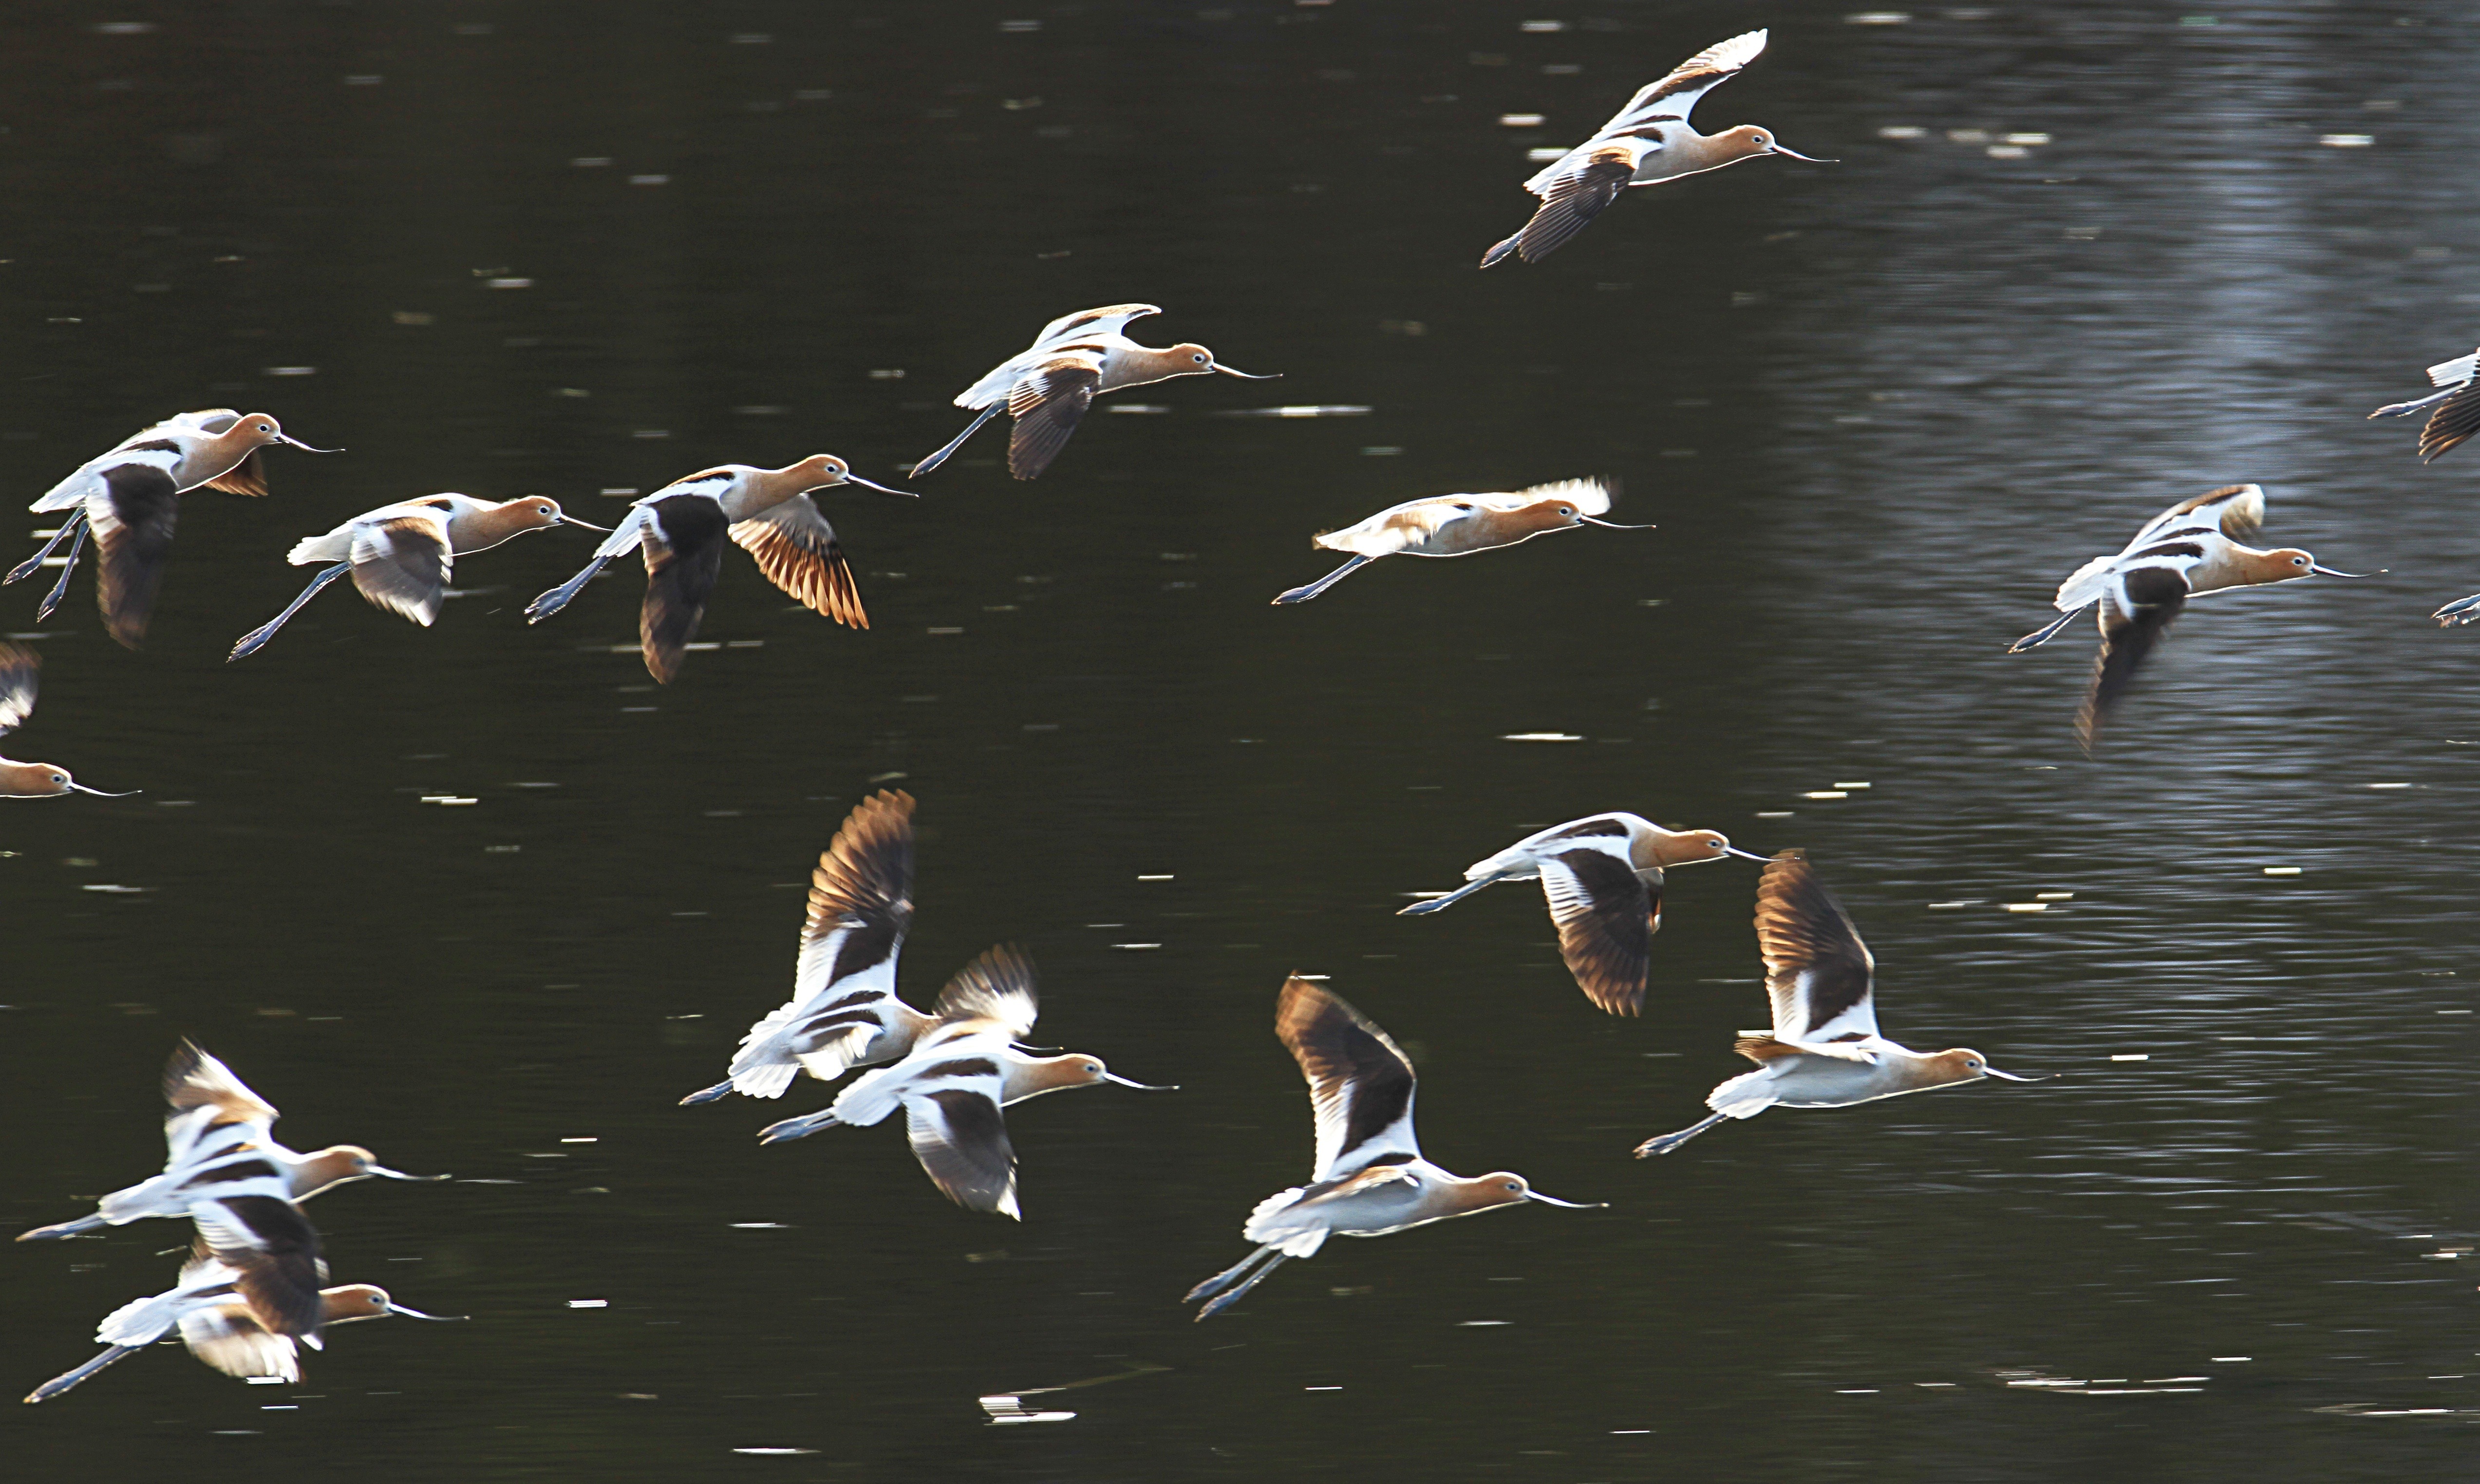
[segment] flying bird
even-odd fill
[[[2008,652],[2020,652],[2048,642],[2083,610],[2098,604],[2102,645],[2077,725],[2079,738],[2088,753],[2134,677],[2190,598],[2236,588],[2283,582],[2315,575],[2341,577],[2363,576],[2322,566],[2306,550],[2295,549],[2258,550],[2242,544],[2262,525],[2265,493],[2255,483],[2221,487],[2174,506],[2145,525],[2121,552],[2094,558],[2068,577],[2057,590],[2054,604],[2062,617],[2013,643]]]
[[[1206,347],[1189,342],[1161,348],[1139,345],[1123,332],[1131,321],[1163,312],[1155,305],[1129,303],[1078,312],[1050,321],[1030,347],[997,366],[954,399],[955,405],[979,414],[954,440],[915,465],[909,473],[916,479],[934,471],[1002,409],[1014,420],[1009,455],[1010,473],[1020,481],[1037,478],[1050,465],[1098,395],[1185,375],[1217,372],[1249,379],[1276,379],[1271,376],[1254,376],[1220,363]]]
[[[1542,201],[1522,230],[1492,246],[1480,262],[1485,269],[1514,254],[1533,264],[1565,243],[1628,188],[1652,186],[1770,154],[1822,164],[1782,145],[1767,128],[1744,124],[1711,136],[1697,133],[1688,118],[1706,91],[1740,72],[1766,48],[1768,32],[1760,28],[1709,47],[1641,90],[1590,138],[1535,174],[1523,187]]]
[[[1718,1085],[1705,1100],[1714,1113],[1692,1126],[1646,1140],[1634,1151],[1639,1159],[1667,1153],[1727,1119],[1748,1119],[1771,1107],[1836,1108],[1992,1078],[2021,1083],[2046,1080],[1999,1071],[1978,1051],[1963,1048],[1917,1053],[1879,1036],[1873,1001],[1873,959],[1846,912],[1799,853],[1787,851],[1772,859],[1759,880],[1756,925],[1771,1012],[1770,1031],[1744,1034],[1734,1048],[1759,1067]]]

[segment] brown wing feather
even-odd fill
[[[1601,851],[1580,848],[1553,857],[1565,876],[1545,868],[1541,880],[1554,923],[1559,929],[1563,956],[1579,986],[1597,1007],[1612,1014],[1635,1015],[1641,1011],[1648,977],[1651,938],[1659,926],[1661,877],[1657,871],[1641,876],[1626,862]]]
[[[452,562],[442,522],[421,516],[403,516],[357,530],[350,550],[352,581],[369,602],[426,627],[434,622],[443,604]]]
[[[717,502],[700,496],[676,496],[655,503],[662,537],[659,541],[651,531],[643,549],[649,582],[641,610],[641,647],[648,671],[664,684],[676,675],[686,646],[694,637],[719,576],[728,525]]]
[[[236,1286],[256,1317],[272,1334],[315,1335],[323,1319],[323,1304],[320,1290],[327,1275],[316,1231],[293,1202],[268,1195],[228,1196],[201,1210],[197,1221],[200,1248],[239,1271]],[[230,1222],[211,1214],[217,1207],[230,1216]]]
[[[150,465],[133,464],[112,467],[101,473],[106,488],[102,500],[90,502],[90,523],[98,550],[97,601],[108,630],[124,647],[135,648],[143,637],[172,543],[178,509],[178,495],[170,474]]]
[[[1081,359],[1070,358],[1049,362],[1017,383],[1010,395],[1009,411],[1014,422],[1010,446],[1010,471],[1015,477],[1025,480],[1037,478],[1054,459],[1090,407],[1101,376],[1098,368]]]
[[[769,581],[809,607],[848,627],[864,629],[869,627],[849,565],[830,525],[806,494],[778,505],[761,517],[732,525],[729,537],[751,554]]]
[[[168,1062],[162,1080],[165,1101],[177,1112],[212,1105],[221,1110],[217,1123],[245,1122],[273,1123],[280,1116],[277,1111],[239,1080],[225,1065],[191,1041],[183,1040]]]
[[[1412,1064],[1391,1038],[1344,1001],[1311,982],[1295,977],[1287,981],[1279,996],[1276,1031],[1279,1040],[1292,1052],[1309,1087],[1320,1129],[1319,1168],[1321,1175],[1393,1127],[1408,1114],[1416,1087]],[[1340,1104],[1341,1119],[1332,1116]]]
[[[2439,406],[2423,425],[2417,451],[2424,461],[2431,461],[2466,442],[2480,428],[2480,380],[2476,380]]]
[[[2164,569],[2136,569],[2123,578],[2127,595],[2134,603],[2132,613],[2122,609],[2114,593],[2104,596],[2099,618],[2103,637],[2090,686],[2077,718],[2078,739],[2088,753],[2096,746],[2100,732],[2137,673],[2183,607],[2190,590],[2183,575]]]
[[[0,735],[4,735],[25,723],[35,706],[40,659],[34,650],[24,645],[0,641]]]
[[[801,940],[802,953],[854,920],[868,925],[872,931],[856,932],[841,944],[829,982],[884,959],[906,935],[913,913],[913,796],[903,791],[883,791],[857,806],[814,867]]]
[[[1623,149],[1598,150],[1577,173],[1553,183],[1537,212],[1520,234],[1520,254],[1527,263],[1538,262],[1571,239],[1605,209],[1627,185],[1634,172],[1632,157]]]
[[[1806,1036],[1872,998],[1874,962],[1850,919],[1800,853],[1787,851],[1773,857],[1761,875],[1754,917],[1776,1033],[1795,1038]],[[1760,1052],[1744,1043],[1736,1049],[1757,1061],[1789,1052]]]
[[[2245,541],[2257,533],[2261,524],[2263,501],[2259,499],[2235,501],[2219,518],[2219,529],[2232,541]],[[2246,492],[2250,485],[2231,485],[2217,488],[2181,503],[2151,524],[2148,528],[2170,529],[2176,517],[2194,512],[2213,503]]]
[[[907,1106],[909,1141],[926,1173],[952,1201],[974,1211],[1014,1213],[1017,1160],[998,1105],[988,1095],[961,1089],[942,1089],[925,1094],[937,1113]]]
[[[238,496],[264,497],[269,493],[264,474],[263,450],[255,448],[248,451],[237,466],[213,479],[206,481],[203,487]]]

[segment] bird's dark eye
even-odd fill
[[[1198,364],[1206,364],[1208,357],[1201,354],[1192,356],[1193,361]]]

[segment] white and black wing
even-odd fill
[[[1003,1028],[1009,1039],[1019,1041],[1030,1034],[1037,1016],[1036,975],[1030,959],[1014,947],[1002,945],[988,950],[957,974],[942,991],[932,1013],[944,1025],[966,1020],[989,1020]]]
[[[355,587],[370,603],[427,627],[433,624],[443,605],[452,571],[451,541],[446,514],[436,510],[418,510],[354,526],[348,555]]]
[[[1839,902],[1823,886],[1805,858],[1795,851],[1774,857],[1761,875],[1754,916],[1777,1041],[1810,1044],[1864,1040],[1878,1035],[1873,1006],[1873,959]]]
[[[1408,1058],[1384,1033],[1340,999],[1311,982],[1294,976],[1279,993],[1276,1029],[1279,1038],[1293,1054],[1309,1087],[1316,1127],[1316,1161],[1311,1179],[1322,1182],[1355,1174],[1374,1164],[1418,1160],[1420,1152],[1412,1122],[1415,1075]]]
[[[1072,339],[1081,339],[1089,336],[1124,334],[1127,325],[1137,320],[1161,314],[1159,306],[1140,303],[1124,303],[1072,313],[1059,318],[1046,325],[1031,348],[1034,352],[1047,350]]]
[[[2190,594],[2189,580],[2182,567],[2152,562],[2121,572],[2115,584],[2102,595],[2099,621],[2103,639],[2089,687],[2078,716],[2077,729],[2080,741],[2089,752],[2137,673],[2183,608]]]
[[[1743,69],[1766,49],[1768,32],[1762,28],[1726,39],[1701,51],[1660,79],[1643,87],[1585,143],[1548,166],[1525,183],[1525,190],[1544,195],[1552,184],[1604,141],[1626,134],[1656,134],[1667,124],[1683,124],[1706,91]]]
[[[998,1213],[1021,1220],[1017,1192],[1017,1161],[1001,1112],[1005,1070],[995,1056],[963,1052],[920,1067],[909,1076],[903,1097],[910,1145],[928,1176],[952,1200],[971,1210]]]
[[[1647,985],[1651,939],[1659,925],[1662,879],[1659,870],[1640,874],[1623,857],[1625,843],[1622,835],[1617,853],[1585,844],[1540,857],[1539,877],[1551,918],[1559,930],[1562,954],[1579,986],[1597,1007],[1612,1014],[1637,1015],[1641,1010]]]
[[[0,641],[0,737],[14,730],[28,720],[35,706],[40,659],[35,651],[25,645]]]
[[[891,1019],[899,955],[913,916],[913,799],[908,793],[883,791],[855,807],[814,869],[796,967],[794,993],[787,1003],[750,1028],[731,1064],[732,1086],[744,1096],[780,1097],[801,1068],[830,1082],[855,1063]]]

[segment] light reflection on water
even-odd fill
[[[2256,6],[2206,25],[2101,5],[1851,28],[1841,13],[1607,5],[1612,29],[1525,34],[1497,7],[1090,7],[1003,33],[982,7],[532,10],[468,21],[400,10],[112,37],[52,13],[8,57],[24,233],[8,269],[23,378],[0,461],[27,491],[168,407],[259,401],[342,458],[283,466],[271,500],[194,502],[145,654],[103,642],[81,588],[47,641],[41,753],[145,797],[6,811],[10,1103],[21,1226],[153,1164],[153,1076],[172,1036],[194,1033],[283,1108],[297,1147],[350,1139],[452,1186],[337,1191],[315,1207],[338,1272],[473,1323],[345,1330],[294,1394],[235,1386],[165,1350],[8,1423],[7,1450],[39,1470],[247,1477],[354,1453],[378,1477],[685,1476],[752,1449],[803,1477],[1258,1475],[1330,1466],[1408,1477],[2441,1477],[2471,1412],[2469,1095],[2470,636],[2422,617],[2480,584],[2461,454],[2420,469],[2408,423],[2361,419],[2466,345],[2469,41],[2448,9]],[[655,691],[633,659],[633,576],[532,629],[517,614],[577,553],[518,545],[427,633],[335,598],[244,674],[220,656],[294,589],[283,548],[348,513],[429,489],[554,493],[587,518],[692,467],[832,451],[885,472],[953,433],[952,392],[1065,308],[1137,297],[1328,418],[1277,418],[1249,388],[1176,382],[1089,424],[1039,485],[962,455],[912,507],[833,503],[876,627],[838,631],[733,570],[683,681]],[[1183,1093],[1042,1101],[1011,1121],[1025,1168],[1022,1228],[946,1208],[895,1139],[749,1139],[788,1105],[675,1109],[783,991],[806,865],[858,796],[895,778],[923,801],[916,996],[992,941],[1023,941],[1044,970],[1042,1033]],[[1812,853],[1876,951],[1887,1034],[2061,1079],[1757,1119],[1641,1164],[1627,1149],[1693,1116],[1759,1006],[1743,863],[1676,874],[1643,1019],[1595,1015],[1560,970],[1537,902],[1511,889],[1420,922],[1392,909],[1534,827],[1614,806]],[[1309,1130],[1267,1007],[1291,970],[1321,972],[1414,1052],[1429,1153],[1615,1209],[1506,1213],[1324,1251],[1203,1327],[1175,1299],[1235,1255],[1248,1207],[1304,1176]],[[2093,763],[2073,748],[2091,629],[2010,657],[2060,576],[2177,499],[2251,478],[2269,491],[2268,536],[2375,578],[2222,598],[2183,617]],[[1762,120],[1839,167],[1764,162],[1630,201],[1542,266],[1471,270],[1517,217],[1531,111],[1571,135],[1677,56],[1758,23],[1775,47],[1699,121]],[[1265,602],[1314,566],[1306,533],[1414,496],[1601,473],[1654,532],[1367,573],[1302,611]],[[94,1318],[168,1276],[169,1229],[12,1255],[7,1349],[29,1384],[80,1360]],[[1146,1373],[1065,1401],[1019,1382]],[[1057,1425],[991,1427],[1005,1395]]]

